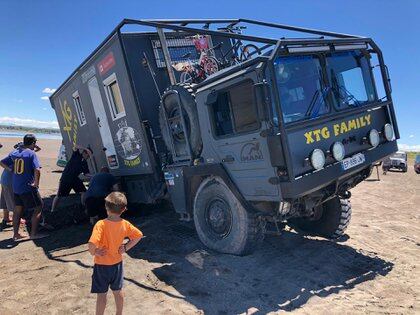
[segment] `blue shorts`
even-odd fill
[[[99,265],[95,264],[93,269],[92,282],[91,293],[107,293],[110,287],[112,291],[117,291],[122,289],[123,283],[123,265],[122,260],[120,263],[113,265]]]

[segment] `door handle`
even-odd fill
[[[222,162],[229,163],[234,162],[235,158],[231,155],[229,155],[225,156],[222,160]]]

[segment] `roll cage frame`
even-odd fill
[[[58,93],[99,50],[103,46],[116,34],[122,48],[126,66],[127,67],[126,56],[121,34],[123,26],[132,25],[145,26],[155,28],[160,40],[166,65],[171,83],[176,83],[173,71],[165,34],[163,30],[169,30],[176,33],[185,34],[215,35],[232,40],[242,40],[262,45],[259,50],[268,54],[257,56],[221,73],[219,77],[217,73],[196,86],[196,88],[201,87],[223,76],[247,67],[258,62],[266,62],[271,78],[275,79],[274,59],[280,55],[315,52],[321,47],[333,51],[337,48],[357,49],[358,45],[365,45],[369,52],[376,53],[379,64],[386,97],[386,101],[379,101],[363,107],[350,110],[336,115],[344,117],[354,112],[365,111],[370,108],[381,106],[387,106],[387,110],[394,128],[396,139],[400,137],[392,101],[390,80],[387,67],[384,61],[382,51],[371,38],[348,34],[320,30],[255,20],[238,18],[240,19],[144,19],[139,20],[131,19],[123,19],[106,38],[76,69],[57,89],[50,97]],[[210,27],[217,26],[228,28],[247,25],[266,27],[272,29],[291,31],[312,35],[316,35],[320,37],[298,38],[292,38],[280,37],[280,39],[240,34],[213,29]],[[278,126],[284,151],[290,181],[294,181],[294,177],[292,173],[291,158],[287,141],[285,125],[281,117],[283,118],[277,84],[272,85],[274,99],[279,117]],[[138,99],[130,73],[127,69],[132,89],[137,103]],[[310,126],[314,121],[301,121],[300,126]],[[320,123],[324,118],[319,118],[315,123]]]

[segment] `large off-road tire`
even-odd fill
[[[236,255],[246,255],[251,253],[255,248],[264,238],[264,225],[262,220],[255,213],[246,210],[224,182],[219,177],[212,177],[204,180],[201,184],[197,191],[194,202],[194,221],[197,233],[201,241],[209,248],[219,252]]]
[[[188,85],[173,85],[165,92],[166,94],[172,90],[177,91],[182,103],[182,109],[193,157],[197,157],[200,155],[202,147],[202,142],[195,99],[194,95],[190,86]],[[186,141],[184,133],[183,134],[182,124],[176,126],[169,124],[169,130],[165,117],[163,110],[164,110],[163,106],[165,106],[167,117],[169,119],[179,114],[178,100],[175,94],[169,94],[163,97],[164,100],[159,109],[159,121],[162,137],[169,151],[171,151],[171,133],[176,133],[174,136],[174,145],[176,153],[186,152]]]
[[[323,204],[321,216],[316,220],[312,220],[309,218],[298,218],[289,220],[289,225],[311,235],[321,236],[332,239],[337,239],[344,235],[344,233],[350,223],[352,210],[350,202],[348,199],[341,199],[336,197]]]

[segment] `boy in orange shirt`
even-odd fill
[[[123,304],[123,294],[122,290],[123,282],[123,269],[122,254],[126,252],[136,245],[143,236],[142,232],[127,221],[120,218],[120,215],[126,210],[127,202],[125,195],[119,192],[113,192],[105,198],[105,205],[108,217],[106,219],[98,221],[94,227],[92,234],[89,240],[89,251],[94,257],[94,267],[92,279],[92,286],[91,293],[97,293],[96,314],[104,314],[106,306],[107,294],[109,286],[113,292],[116,305],[116,314],[122,314]],[[129,238],[129,242],[123,244],[124,238]]]

